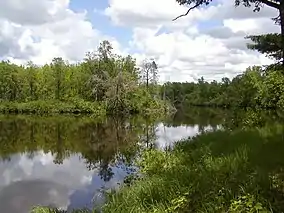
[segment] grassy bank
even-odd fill
[[[63,114],[84,114],[105,115],[106,113],[105,106],[101,103],[82,101],[84,100],[68,101],[46,100],[44,101],[40,101],[18,102],[0,102],[0,113],[7,114]]]
[[[31,212],[32,213],[66,213],[66,211],[64,210],[53,209],[53,210],[49,208],[43,207],[38,207],[34,208]],[[99,213],[99,211],[93,210],[94,211],[84,210],[75,210],[71,213]]]
[[[92,102],[81,100],[69,100],[65,101],[53,100],[45,100],[43,101],[15,102],[7,101],[6,102],[0,101],[0,113],[5,114],[35,114],[39,115],[50,114],[52,115],[57,114],[90,114],[96,116],[101,116],[117,114],[131,115],[139,114],[145,116],[151,116],[153,115],[162,116],[169,113],[174,112],[174,108],[173,108],[167,103],[163,103],[162,101],[158,101],[153,104],[152,103],[148,106],[144,106],[139,109],[132,110],[131,108],[127,111],[125,107],[124,110],[118,110],[108,109],[106,103],[102,102]]]
[[[175,113],[176,109],[169,103],[161,100],[154,100],[146,101],[146,105],[142,102],[139,106],[125,105],[124,107],[120,106],[113,107],[109,107],[109,103],[105,102],[95,102],[87,101],[80,99],[72,99],[68,100],[46,100],[30,101],[24,102],[0,101],[0,113],[5,114],[38,114],[36,115],[45,114],[89,114],[105,116],[106,115],[131,115],[154,116],[160,117],[166,115]]]
[[[283,133],[284,127],[278,125],[272,127],[258,128],[251,130],[219,131],[211,133],[207,133],[185,141],[180,142],[173,150],[165,152],[154,150],[150,150],[144,153],[142,157],[142,161],[139,162],[144,175],[143,179],[133,182],[130,186],[126,186],[116,194],[110,196],[109,201],[104,208],[104,212],[207,212],[284,212],[284,170],[283,172],[284,160],[283,154],[284,152]]]

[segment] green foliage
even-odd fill
[[[106,113],[104,108],[101,104],[94,102],[89,102],[78,99],[72,99],[62,102],[63,101],[50,100],[46,101],[40,100],[36,101],[20,102],[1,102],[0,107],[0,112],[4,113],[23,114],[21,113],[30,114],[60,114],[64,113],[75,114],[91,114],[94,116],[104,116]]]
[[[96,51],[87,53],[83,63],[71,64],[61,58],[54,58],[51,64],[46,64],[40,67],[28,62],[27,66],[18,66],[7,61],[0,62],[0,112],[33,113],[64,113],[127,114],[140,113],[146,110],[158,110],[165,106],[160,101],[158,96],[154,99],[149,90],[139,83],[141,70],[137,68],[136,62],[131,56],[123,57],[112,53],[112,45],[107,41],[103,41],[99,46]]]
[[[80,153],[81,160],[85,162],[87,168],[91,170],[95,168],[99,171],[98,175],[104,180],[110,180],[113,174],[112,167],[123,164],[131,167],[134,157],[141,156],[140,166],[142,175],[133,174],[123,181],[127,185],[136,187],[137,181],[142,182],[153,176],[156,176],[155,183],[147,182],[142,186],[146,189],[137,197],[134,187],[133,195],[137,200],[135,205],[140,205],[143,201],[148,206],[161,196],[159,203],[147,212],[177,212],[187,208],[190,193],[180,181],[196,180],[190,176],[181,178],[183,170],[190,172],[193,167],[184,164],[183,159],[191,159],[184,151],[189,149],[174,150],[175,156],[168,148],[166,152],[152,150],[148,150],[140,155],[141,146],[153,147],[157,136],[156,131],[156,120],[152,117],[146,120],[141,117],[131,117],[127,119],[109,118],[94,119],[89,116],[67,116],[59,115],[52,117],[47,116],[19,115],[0,115],[0,155],[3,161],[8,161],[16,153],[26,153],[30,159],[40,150],[46,153],[51,153],[54,157],[54,163],[59,164],[76,153]],[[232,165],[225,168],[229,175],[229,171],[241,170],[237,162],[242,158],[249,159],[252,163],[256,162],[260,149],[266,150],[267,141],[273,143],[272,138],[281,139],[283,129],[282,125],[275,125],[276,118],[273,112],[268,114],[260,111],[238,111],[238,113],[211,108],[195,108],[191,107],[181,115],[177,114],[174,118],[174,123],[169,120],[163,123],[168,126],[174,126],[184,118],[182,124],[193,125],[199,124],[199,133],[204,132],[203,128],[211,124],[213,129],[221,124],[224,129],[228,129],[227,136],[218,138],[220,134],[210,138],[217,143],[211,146],[211,155],[207,155],[208,148],[202,148],[208,160],[202,159],[203,154],[198,154],[198,149],[194,146],[190,149],[195,151],[196,161],[201,160],[205,162],[208,168],[216,170],[223,165],[222,158],[215,159],[213,154],[220,150],[219,156],[224,151],[225,156],[236,149],[241,149],[238,159],[231,159]],[[272,168],[281,162],[282,156],[282,148],[275,144],[268,153],[273,153],[273,158],[262,152],[260,154],[264,160],[258,159],[258,162],[263,163],[262,168]],[[246,126],[246,132],[253,126],[261,128],[266,126],[271,128],[261,129],[256,129],[256,135],[261,135],[248,147],[242,146],[237,143],[250,144],[254,136],[248,138],[249,132],[242,137],[238,137],[232,140],[229,133],[236,134],[236,128]],[[281,172],[274,170],[269,176],[273,189],[284,188]],[[256,200],[255,204],[259,202],[266,208],[265,202],[253,193],[240,193],[226,203],[231,206],[233,202],[239,200],[241,196],[254,195]],[[161,178],[168,170],[177,175],[169,179]],[[202,180],[210,182],[213,177],[210,172],[201,175],[210,175]],[[254,158],[246,154],[249,150],[256,149]],[[113,200],[114,192],[106,195]],[[219,140],[224,140],[224,142],[218,147]],[[199,140],[195,143],[201,145],[203,140]],[[134,201],[131,197],[128,206]],[[123,207],[121,212],[128,212]],[[209,157],[214,159],[213,165]],[[168,193],[172,194],[168,200]],[[206,167],[202,164],[199,168]],[[265,142],[260,138],[265,138]],[[154,200],[151,196],[155,196]]]
[[[63,210],[53,209],[42,207],[38,207],[34,208],[31,212],[32,213],[67,213],[67,211]],[[85,209],[81,210],[74,210],[70,213],[97,213],[100,211]]]
[[[268,55],[267,56],[277,60],[279,60],[282,58],[281,45],[281,35],[278,33],[271,33],[269,34],[259,35],[255,35],[247,36],[246,38],[251,40],[254,43],[248,43],[247,46],[249,49],[256,50],[261,53],[264,54]]]
[[[258,128],[253,128],[208,132],[187,140],[181,141],[177,144],[173,150],[164,152],[156,150],[149,150],[144,153],[141,159],[140,164],[143,174],[142,179],[137,180],[129,186],[126,186],[117,193],[111,196],[108,203],[104,206],[104,212],[225,212],[282,212],[284,209],[283,199],[284,185],[282,180],[284,163],[282,155],[284,150],[283,141],[283,125],[277,125],[269,125]]]
[[[268,209],[263,207],[262,203],[258,202],[254,195],[247,194],[247,195],[237,197],[236,199],[231,201],[231,204],[229,208],[229,212],[236,213],[246,213],[248,212],[255,213],[253,212],[269,213]]]
[[[282,66],[272,65],[264,69],[256,66],[247,68],[247,69],[244,73],[233,78],[231,81],[224,77],[221,82],[207,82],[202,78],[198,80],[198,83],[167,83],[163,85],[163,90],[165,90],[165,95],[167,99],[177,107],[187,104],[201,106],[210,106],[233,107],[250,107],[273,108],[284,108],[284,78]]]

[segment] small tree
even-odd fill
[[[54,58],[52,61],[51,67],[53,71],[53,75],[55,82],[55,97],[58,101],[61,98],[62,94],[63,87],[65,63],[63,59],[60,57],[56,57],[58,58]]]
[[[158,68],[156,62],[153,60],[149,60],[145,59],[142,64],[141,75],[143,84],[144,83],[146,83],[146,88],[149,89],[149,85],[154,84],[154,85],[157,84],[157,74]]]

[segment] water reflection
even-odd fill
[[[159,123],[157,129],[156,134],[156,138],[157,138],[155,142],[157,148],[163,149],[167,147],[172,146],[178,141],[186,138],[195,136],[198,134],[203,133],[207,131],[214,131],[221,128],[221,125],[219,125],[214,128],[210,125],[201,127],[202,126],[197,125],[187,126],[188,125],[172,126],[166,126],[162,123]]]
[[[39,204],[44,205],[61,207],[65,208],[69,205],[68,198],[68,192],[67,188],[63,185],[61,185],[51,181],[37,180],[21,180],[23,181],[18,181],[11,184],[2,188],[0,192],[0,199],[1,211],[6,212],[20,213],[29,211],[31,206]]]
[[[0,116],[0,154],[1,158],[0,165],[0,202],[1,210],[5,212],[28,212],[33,205],[55,206],[68,210],[75,208],[91,207],[94,205],[98,207],[104,203],[104,191],[109,189],[118,188],[128,174],[135,170],[131,163],[141,146],[160,148],[173,144],[175,141],[207,131],[213,131],[221,127],[232,128],[232,123],[239,124],[240,120],[228,111],[216,111],[205,109],[200,110],[192,109],[179,113],[163,122],[144,120],[140,118],[124,119],[108,119],[100,121],[82,117],[43,117],[21,116]],[[246,114],[247,118],[261,116],[253,116]]]

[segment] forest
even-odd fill
[[[96,51],[87,53],[82,63],[73,64],[60,58],[54,58],[51,63],[43,66],[37,66],[31,62],[26,65],[19,66],[8,61],[4,61],[0,62],[0,111],[8,113],[89,113],[100,115],[109,114],[136,114],[140,112],[147,113],[158,111],[162,107],[166,110],[166,106],[159,98],[157,87],[157,67],[154,61],[145,61],[142,69],[138,67],[135,60],[130,56],[125,57],[112,53],[112,45],[107,41],[102,41]]]
[[[203,77],[199,79],[197,83],[191,82],[184,83],[176,82],[169,82],[164,85],[165,95],[168,99],[178,107],[184,105],[206,106],[223,107],[257,107],[267,109],[284,108],[284,76],[282,73],[282,66],[272,65],[265,68],[255,66],[247,68],[243,74],[236,76],[231,80],[228,78],[222,78],[221,82],[214,81],[210,82],[205,81]]]
[[[248,107],[268,109],[274,109],[278,108],[283,109],[284,105],[284,79],[283,75],[284,67],[284,5],[280,0],[233,0],[236,7],[243,7],[250,8],[256,13],[261,11],[263,7],[269,7],[280,13],[277,17],[272,17],[273,23],[280,26],[280,33],[272,33],[256,35],[250,35],[246,36],[248,49],[257,51],[274,60],[275,64],[263,66],[253,66],[249,67],[241,74],[236,76],[232,79],[224,77],[221,82],[214,81],[208,82],[202,76],[196,83],[186,82],[188,83],[169,82],[164,85],[164,95],[176,106],[180,106],[184,104],[190,105],[203,106],[226,107],[239,107],[246,108]],[[193,10],[200,7],[205,6],[212,5],[212,0],[175,0],[181,5],[187,5],[189,10],[173,19],[174,21],[188,15]]]
[[[219,107],[238,107],[245,108],[249,107],[253,108],[272,109],[284,109],[284,85],[283,64],[278,62],[281,59],[280,34],[263,34],[265,35],[249,36],[246,38],[251,40],[248,44],[248,49],[256,50],[276,60],[277,63],[265,66],[253,66],[249,67],[241,74],[236,76],[232,79],[225,77],[219,82],[215,81],[209,82],[202,77],[196,82],[187,82],[183,83],[179,82],[168,82],[163,85],[164,95],[170,101],[177,107],[184,105],[206,106]]]
[[[209,82],[202,77],[196,82],[167,82],[162,85],[158,85],[158,66],[154,60],[145,60],[140,68],[131,56],[124,57],[112,53],[112,45],[107,41],[102,41],[96,51],[86,53],[84,60],[80,63],[73,64],[60,58],[54,58],[52,62],[43,66],[37,66],[31,62],[20,66],[7,61],[0,62],[0,111],[5,113],[90,113],[98,115],[113,114],[136,114],[143,112],[154,114],[158,112],[163,112],[162,107],[167,111],[173,109],[172,105],[178,108],[184,105],[223,107],[256,107],[268,109],[284,108],[284,84],[283,67],[281,63],[264,66],[256,66],[248,67],[243,73],[231,79],[223,77],[219,82],[215,81]],[[247,36],[250,41],[248,48],[263,53],[277,61],[281,61],[281,37],[278,33],[261,35]]]

